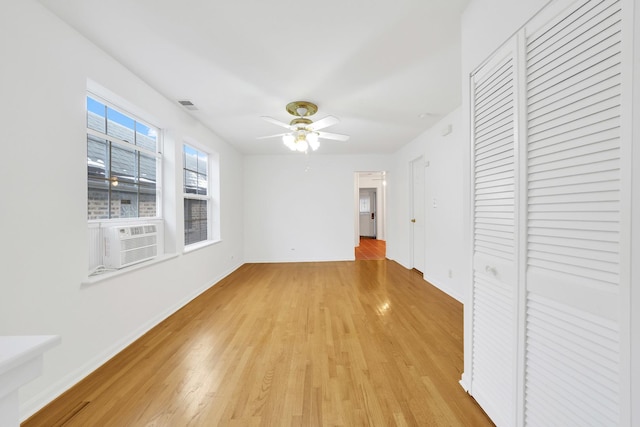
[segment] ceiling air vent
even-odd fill
[[[190,101],[188,100],[178,100],[178,103],[185,107],[186,109],[194,111],[199,109]]]

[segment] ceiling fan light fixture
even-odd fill
[[[296,144],[296,150],[300,152],[306,152],[309,146],[306,140],[302,139],[304,140],[297,141]]]
[[[294,117],[289,124],[266,116],[261,117],[265,120],[271,123],[288,129],[289,133],[262,137],[258,139],[277,137],[282,137],[283,144],[292,151],[307,153],[310,147],[314,152],[319,149],[320,143],[319,138],[338,140],[336,141],[347,141],[349,136],[318,131],[340,122],[335,116],[328,116],[315,122],[306,117],[314,115],[317,111],[317,106],[311,102],[305,101],[296,101],[287,104],[286,109]]]
[[[306,139],[306,133],[304,129],[298,129],[297,131],[296,129],[295,136],[296,142],[298,142],[302,141]]]
[[[286,146],[293,151],[297,150],[296,149],[296,142],[295,137],[291,134],[287,134],[282,137],[282,139],[285,146]]]

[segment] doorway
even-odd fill
[[[371,172],[355,172],[355,179],[355,255],[355,259],[385,259],[386,255],[385,228],[386,196],[386,182],[389,175],[384,171],[375,171]]]

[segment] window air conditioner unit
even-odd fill
[[[111,227],[106,230],[105,240],[104,259],[105,267],[118,269],[157,257],[157,230],[156,225],[150,224],[139,225]]]

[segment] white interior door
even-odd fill
[[[411,162],[411,224],[411,251],[411,259],[412,267],[421,272],[424,272],[425,258],[425,240],[426,236],[425,223],[425,208],[424,204],[425,186],[425,168],[423,157],[421,156]]]
[[[359,228],[361,237],[366,237],[377,238],[376,234],[377,226],[376,222],[377,218],[377,210],[376,189],[360,189],[359,194],[360,203],[359,214]]]
[[[516,63],[514,54],[516,46],[515,39],[499,51],[480,69],[471,78],[472,99],[473,221],[473,250],[472,359],[470,392],[498,426],[515,426],[516,412],[517,297],[517,260],[516,177],[515,173],[516,155],[516,93],[515,89]]]
[[[621,99],[623,95],[622,4],[619,0],[579,1],[552,20],[535,20],[526,27],[527,177],[526,325],[525,379],[526,391],[524,418],[527,425],[625,425],[621,417],[621,398],[627,379],[621,364],[621,320],[626,317],[621,278],[623,264],[621,244],[625,227],[620,208],[624,202],[622,182],[625,172],[622,163]]]

